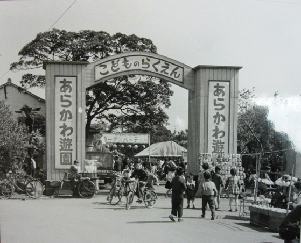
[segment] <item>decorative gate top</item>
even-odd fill
[[[125,56],[101,63],[95,66],[95,79],[98,80],[102,78],[110,77],[111,75],[116,74],[127,71],[139,70],[143,70],[147,72],[156,73],[160,74],[166,77],[171,78],[183,84],[184,80],[184,68],[173,63],[150,56],[145,55],[143,56]]]
[[[94,77],[95,84],[101,81],[103,81],[122,75],[120,74],[129,75],[133,75],[137,74],[154,76],[174,83],[180,86],[185,88],[190,89],[194,81],[194,76],[192,68],[185,65],[175,60],[168,58],[164,56],[152,53],[144,52],[131,52],[127,53],[123,53],[108,57],[104,59],[98,61],[89,65],[87,71],[89,76],[93,75]],[[92,65],[95,69],[93,71]]]

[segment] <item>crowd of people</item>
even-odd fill
[[[193,173],[187,174],[181,166],[177,168],[173,178],[171,179],[170,173],[167,174],[166,180],[167,190],[172,190],[172,209],[169,218],[173,221],[175,221],[175,217],[178,217],[178,222],[182,221],[184,202],[185,194],[187,201],[187,208],[190,208],[190,204],[195,209],[194,202],[196,197],[202,198],[202,212],[201,217],[205,218],[207,205],[210,209],[211,213],[211,220],[215,220],[215,211],[220,209],[220,199],[222,188],[227,190],[229,198],[229,212],[237,211],[238,203],[238,197],[241,191],[241,186],[235,167],[230,170],[231,176],[224,182],[220,174],[221,168],[217,165],[214,170],[210,169],[208,163],[205,162],[202,166],[202,168],[198,174],[194,175]]]
[[[215,211],[219,210],[221,193],[223,188],[226,188],[229,198],[229,210],[230,212],[238,210],[238,197],[241,191],[241,184],[235,168],[231,168],[229,178],[224,182],[221,175],[221,169],[218,165],[214,168],[209,168],[208,163],[204,162],[201,169],[198,174],[191,173],[187,173],[187,163],[184,162],[183,158],[166,158],[162,160],[157,160],[157,162],[150,162],[146,160],[142,160],[132,161],[127,158],[122,159],[117,156],[114,159],[114,168],[116,172],[122,175],[125,173],[130,178],[138,178],[140,183],[144,183],[144,184],[138,184],[137,187],[136,194],[138,198],[137,202],[141,202],[142,192],[143,185],[146,184],[152,187],[154,183],[164,180],[165,181],[166,197],[171,193],[172,203],[172,209],[169,217],[173,222],[177,216],[179,222],[183,221],[182,220],[184,204],[184,198],[186,197],[187,203],[186,208],[196,209],[194,202],[196,197],[202,198],[202,213],[201,217],[205,217],[207,205],[211,211],[211,219],[215,220]],[[109,194],[108,201],[110,198]]]

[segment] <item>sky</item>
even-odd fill
[[[301,70],[300,66],[301,50],[301,2],[297,0],[168,0],[41,0],[6,1],[0,1],[0,85],[4,83],[11,77],[13,83],[19,84],[23,71],[15,72],[9,71],[9,64],[18,60],[18,52],[40,32],[44,32],[55,28],[68,31],[90,30],[103,31],[113,34],[120,32],[128,35],[132,34],[151,39],[156,46],[158,53],[193,67],[200,65],[231,66],[241,66],[239,73],[239,89],[251,89],[255,86],[256,103],[268,106],[270,110],[269,119],[273,121],[277,131],[286,132],[290,137],[297,150],[301,150],[301,131],[299,123],[301,119]],[[170,118],[168,128],[179,130],[187,129],[188,117],[188,91],[172,84],[174,95],[171,99],[172,106],[166,111]],[[45,91],[35,89],[29,91],[45,98]],[[279,102],[275,105],[274,98],[275,91],[279,93]],[[38,70],[42,75],[45,70]]]

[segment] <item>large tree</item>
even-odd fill
[[[173,93],[170,89],[170,84],[165,81],[150,77],[138,77],[138,82],[134,76],[124,76],[103,82],[88,90],[86,98],[87,102],[87,120],[86,131],[89,131],[92,121],[96,119],[105,120],[110,123],[110,130],[123,129],[131,125],[137,127],[138,125],[150,128],[157,125],[166,125],[168,118],[164,111],[160,108],[168,108],[170,105],[170,97]],[[142,38],[135,35],[126,35],[121,33],[117,33],[113,35],[102,31],[92,31],[88,30],[77,32],[68,32],[63,30],[53,29],[53,30],[38,34],[35,39],[23,47],[19,53],[20,57],[18,62],[12,63],[10,69],[15,70],[41,68],[44,61],[88,61],[92,62],[119,53],[133,51],[142,51],[156,53],[157,49],[150,39]],[[45,76],[30,73],[23,75],[21,84],[36,87],[44,86],[45,82]],[[145,121],[147,115],[149,119]]]
[[[285,133],[276,131],[273,122],[268,119],[269,111],[268,107],[256,105],[253,99],[255,99],[254,90],[240,90],[239,103],[238,126],[238,152],[244,155],[246,166],[255,168],[256,157],[260,160],[262,167],[271,167],[272,171],[280,170],[284,159],[285,150],[293,148],[288,135]]]
[[[5,105],[4,101],[0,101],[0,167],[2,172],[8,172],[8,170],[18,170],[22,168],[24,160],[27,156],[28,148],[29,135],[28,130],[25,125],[21,125],[13,119],[12,113],[9,109],[9,106]]]

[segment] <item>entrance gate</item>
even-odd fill
[[[188,90],[189,91],[188,106],[188,151],[187,155],[188,163],[188,172],[198,173],[199,169],[199,153],[237,153],[237,128],[238,74],[241,67],[227,66],[208,66],[202,65],[192,68],[184,64],[161,55],[144,52],[130,52],[111,56],[93,63],[85,62],[44,62],[44,68],[46,72],[46,139],[47,163],[47,180],[59,180],[59,170],[68,169],[76,158],[83,164],[85,157],[85,97],[87,88],[109,79],[125,75],[143,75],[154,76],[168,81]]]

